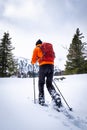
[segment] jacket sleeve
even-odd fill
[[[34,64],[36,63],[37,59],[37,51],[36,47],[33,51],[33,53],[31,63]]]
[[[33,52],[31,63],[34,64],[38,61],[39,63],[39,60],[42,56],[43,55],[41,49],[38,47],[36,47]]]

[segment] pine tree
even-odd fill
[[[11,38],[9,38],[9,33],[7,33],[5,32],[2,39],[1,38],[0,47],[0,77],[5,77],[13,75],[16,71],[17,69],[17,64],[15,60],[14,59],[14,55],[13,57],[12,50],[15,48],[12,47]]]
[[[87,71],[87,64],[85,52],[85,45],[87,44],[82,42],[82,38],[84,38],[84,36],[82,36],[82,32],[81,34],[79,28],[77,28],[76,33],[73,38],[72,40],[72,44],[71,42],[70,47],[68,51],[69,51],[68,56],[67,54],[67,59],[65,67],[66,67],[65,70],[65,74],[75,74],[86,73]]]

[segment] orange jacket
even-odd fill
[[[44,61],[42,61],[40,60],[43,55],[41,49],[40,48],[41,44],[38,44],[35,48],[33,52],[31,63],[34,64],[38,61],[39,65],[50,64],[54,64],[54,62]]]

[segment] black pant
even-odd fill
[[[59,96],[59,94],[57,94],[57,93],[53,85],[52,84],[54,69],[54,65],[48,64],[44,65],[43,65],[39,67],[39,80],[38,84],[39,88],[39,104],[42,100],[42,102],[45,102],[44,95],[44,86],[45,82],[46,82],[46,86],[52,98],[55,99],[56,94],[57,95]],[[46,77],[46,81],[45,80]]]

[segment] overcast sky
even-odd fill
[[[15,48],[14,52],[15,56],[25,57],[30,59],[32,55],[33,48],[35,47],[35,42],[40,38],[42,41],[47,42],[53,43],[55,52],[56,54],[56,58],[55,63],[58,65],[60,69],[64,68],[65,61],[68,50],[63,48],[69,48],[69,46],[72,41],[73,35],[74,35],[77,28],[79,28],[81,32],[85,36],[84,41],[87,42],[87,0],[0,0],[0,40],[5,32],[9,32],[12,39],[12,44]]]

